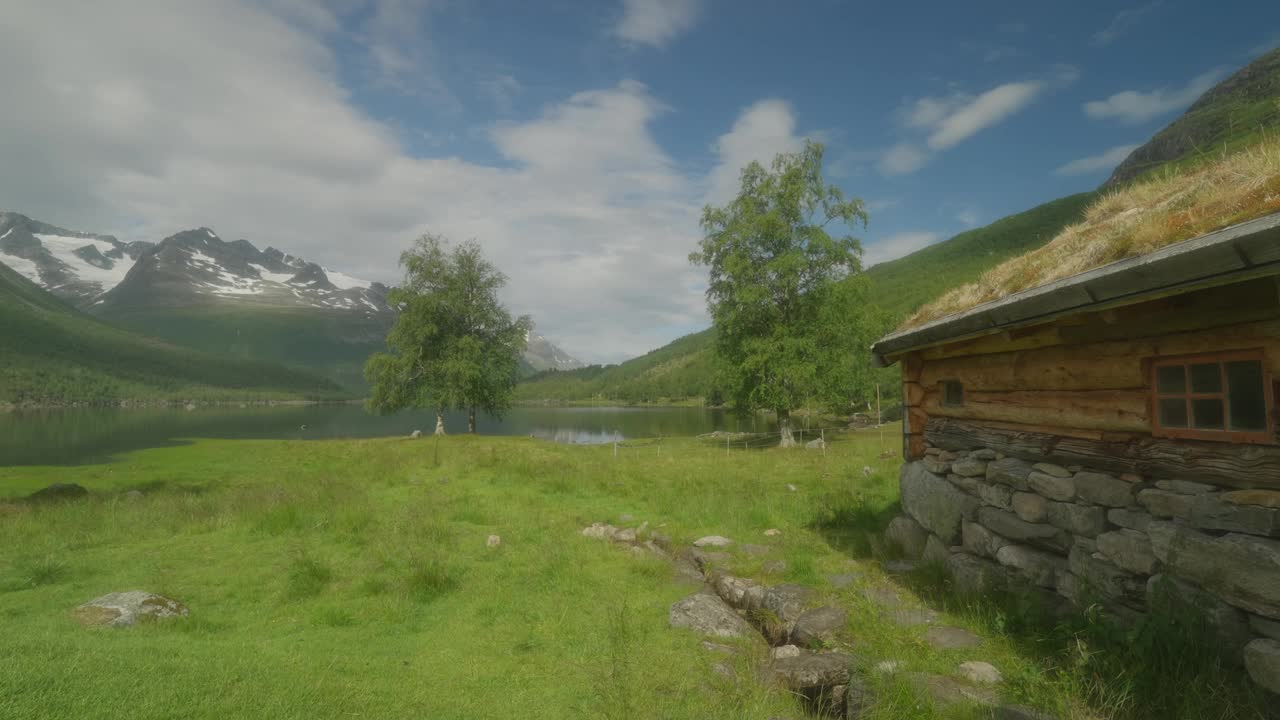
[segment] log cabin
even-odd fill
[[[879,364],[900,366],[904,403],[901,487],[903,515],[892,520],[887,536],[911,557],[944,564],[962,591],[981,592],[1015,582],[1075,603],[1103,602],[1119,618],[1137,618],[1168,597],[1206,613],[1227,652],[1263,687],[1280,694],[1280,366],[1280,214],[1273,214],[1064,277],[903,328],[874,344],[873,355]]]

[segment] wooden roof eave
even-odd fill
[[[1082,311],[1097,311],[1271,275],[1280,275],[1280,212],[1158,249],[1151,253],[1119,261],[1034,288],[1027,289],[920,326],[899,331],[882,338],[871,348],[875,365],[882,367],[892,364],[905,353],[1021,327],[1036,325]]]

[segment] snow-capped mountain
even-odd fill
[[[123,243],[112,236],[72,231],[37,221],[14,212],[0,212],[0,262],[73,304],[81,305],[99,296],[121,282],[139,256],[152,247],[152,243],[142,242]]]
[[[583,367],[583,363],[568,354],[541,335],[531,331],[526,336],[526,349],[524,353],[525,360],[535,371],[555,370],[568,370]]]
[[[271,248],[259,250],[247,240],[225,241],[207,227],[178,233],[142,252],[127,276],[88,305],[90,312],[103,313],[160,302],[171,306],[210,303],[262,304],[356,313],[366,316],[390,316],[392,312],[386,301],[388,287],[379,283],[362,280]]]

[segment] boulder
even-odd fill
[[[947,476],[947,480],[960,489],[969,494],[975,497],[980,497],[981,489],[985,484],[980,478],[964,476],[952,473]]]
[[[1267,638],[1254,640],[1245,647],[1244,654],[1245,667],[1251,679],[1260,686],[1273,693],[1280,694],[1280,641]]]
[[[1134,495],[1133,487],[1128,483],[1107,474],[1084,471],[1075,474],[1073,479],[1077,496],[1086,502],[1111,507],[1127,507],[1133,503]]]
[[[1207,592],[1184,581],[1164,575],[1155,575],[1148,579],[1146,586],[1146,605],[1153,610],[1162,609],[1177,614],[1191,613],[1201,618],[1212,631],[1228,659],[1235,660],[1244,647],[1253,637],[1247,614]]]
[[[727,547],[733,544],[732,540],[723,536],[713,535],[700,537],[691,544],[696,547],[701,548],[710,547],[714,547],[718,548]]]
[[[1037,493],[1021,492],[1014,492],[1010,502],[1012,510],[1019,518],[1027,522],[1034,523],[1044,522],[1047,517],[1048,500]]]
[[[967,661],[960,664],[958,668],[960,675],[970,682],[979,685],[996,685],[1003,681],[1002,675],[996,667],[984,661]]]
[[[961,518],[972,517],[978,505],[976,500],[957,489],[950,483],[934,474],[927,472],[919,461],[903,464],[900,476],[901,503],[904,510],[924,528],[938,536],[945,545],[954,544],[959,538]]]
[[[597,539],[612,540],[618,532],[617,528],[611,525],[602,524],[597,522],[582,530],[581,534],[586,537]]]
[[[802,654],[801,648],[795,645],[788,644],[776,647],[770,649],[770,658],[775,660],[798,657]]]
[[[85,497],[89,494],[87,489],[77,483],[54,483],[27,496],[28,502],[48,502],[74,500]]]
[[[985,476],[988,462],[970,456],[952,462],[951,467],[951,472],[961,476],[972,477]]]
[[[1154,554],[1167,567],[1170,574],[1194,583],[1235,606],[1268,618],[1280,620],[1280,541],[1233,533],[1218,538],[1189,528],[1170,523],[1154,522],[1148,528]]]
[[[1129,509],[1112,509],[1107,512],[1107,518],[1109,522],[1120,527],[1140,531],[1145,531],[1147,527],[1153,519],[1150,514],[1139,510]]]
[[[930,534],[926,542],[925,550],[921,558],[922,562],[938,564],[945,563],[950,554],[948,548],[935,536]]]
[[[997,563],[965,553],[954,553],[948,558],[947,568],[952,578],[954,587],[961,593],[970,594],[981,594],[1002,587],[1007,576],[1005,570]]]
[[[915,520],[907,516],[898,516],[891,520],[886,530],[886,539],[900,549],[904,556],[917,561],[924,553],[928,533]]]
[[[950,462],[943,461],[937,457],[931,457],[927,456],[920,461],[924,470],[936,475],[945,475],[949,473],[951,466]]]
[[[845,629],[848,620],[845,611],[839,608],[827,606],[806,610],[796,620],[790,635],[792,643],[804,647],[817,648],[831,643],[841,631]]]
[[[719,597],[732,607],[745,610],[758,610],[763,597],[764,588],[752,580],[726,575],[718,575],[713,580],[711,584]]]
[[[935,706],[945,707],[961,704],[976,704],[984,706],[995,706],[998,701],[998,694],[992,689],[973,686],[945,676],[920,673],[908,673],[904,676],[917,691],[927,696]],[[943,717],[950,716],[944,712]]]
[[[1130,572],[1143,575],[1151,575],[1156,569],[1157,561],[1152,550],[1149,537],[1144,533],[1129,529],[1123,529],[1116,531],[1106,532],[1097,536],[1096,541],[1097,552],[1101,553],[1117,566]]]
[[[1251,630],[1258,635],[1276,640],[1280,640],[1280,621],[1273,620],[1250,614],[1248,619]]]
[[[853,658],[843,653],[818,653],[802,651],[799,655],[777,659],[770,663],[767,669],[768,675],[779,685],[792,691],[802,692],[806,690],[843,685],[849,681]]]
[[[770,613],[789,630],[803,613],[814,594],[812,590],[802,585],[790,584],[785,584],[768,588],[763,592],[762,608]]]
[[[1072,471],[1059,465],[1041,462],[1043,463],[1037,463],[1032,466],[1035,471],[1055,477],[1064,478],[1068,478],[1072,476]]]
[[[1227,492],[1220,496],[1221,501],[1239,505],[1252,505],[1273,508],[1280,508],[1280,491],[1252,489],[1253,490],[1239,490]]]
[[[119,627],[130,626],[142,621],[150,621],[187,616],[190,612],[181,602],[152,593],[143,591],[129,591],[108,594],[92,600],[74,609],[71,614],[83,626],[106,626]]]
[[[1158,517],[1174,517],[1186,519],[1190,518],[1195,497],[1163,490],[1147,488],[1138,492],[1137,502],[1152,515]]]
[[[1192,525],[1204,529],[1233,531],[1269,537],[1280,537],[1280,509],[1254,505],[1248,505],[1223,502],[1217,495],[1202,495],[1195,498],[1191,506],[1190,520]]]
[[[1055,588],[1057,574],[1066,569],[1067,563],[1062,557],[1021,545],[1007,545],[998,551],[996,558],[1001,565],[1013,568],[1023,577],[1039,587]]]
[[[1025,522],[1012,513],[989,507],[984,507],[979,510],[978,517],[979,523],[998,535],[1013,541],[1028,541],[1053,547],[1065,546],[1066,541],[1061,530],[1051,525]]]
[[[1012,500],[1013,490],[1007,486],[1000,484],[993,484],[981,483],[978,488],[980,499],[984,504],[1006,510],[1012,510]]]
[[[1069,476],[1057,476],[1037,471],[1031,473],[1028,479],[1028,485],[1030,489],[1050,499],[1061,501],[1069,501],[1075,498],[1075,487],[1073,479]]]
[[[715,637],[751,637],[756,634],[754,628],[736,613],[725,602],[715,595],[704,593],[696,593],[673,604],[669,611],[669,624],[673,627],[688,628],[706,636]]]
[[[1028,479],[1032,469],[1031,465],[1015,458],[1004,458],[989,462],[987,467],[986,478],[988,482],[1004,484],[1023,491],[1029,490]]]
[[[984,526],[978,523],[965,520],[962,524],[962,546],[969,552],[975,555],[994,558],[999,549],[1010,542],[1006,539],[992,532]]]
[[[925,632],[924,641],[933,648],[942,650],[968,648],[980,645],[983,641],[981,637],[967,630],[948,626],[935,626],[930,628]]]
[[[1099,554],[1091,554],[1078,547],[1073,547],[1068,558],[1068,565],[1072,574],[1079,578],[1084,593],[1095,593],[1108,599],[1136,606],[1140,605],[1144,602],[1146,585],[1144,580],[1110,562]],[[1088,595],[1074,590],[1070,597],[1077,602],[1088,599]]]
[[[637,539],[637,530],[633,528],[627,528],[616,531],[613,540],[620,543],[634,543]]]
[[[1091,537],[1098,535],[1106,528],[1106,519],[1105,510],[1100,507],[1061,502],[1048,502],[1047,519],[1049,524],[1076,535]]]
[[[826,445],[823,438],[818,438],[805,443],[805,448],[811,450],[818,450],[825,449]]]

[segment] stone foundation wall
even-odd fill
[[[1046,599],[1057,602],[1101,602],[1113,616],[1132,622],[1148,611],[1158,596],[1204,613],[1229,656],[1243,664],[1257,684],[1280,694],[1280,539],[1280,491],[1232,490],[1202,483],[1096,472],[1084,467],[1025,462],[986,447],[958,453],[928,447],[924,459],[903,465],[899,483],[904,514],[891,521],[886,536],[912,559],[944,563],[960,591],[979,593],[1011,584],[1040,588]]]

